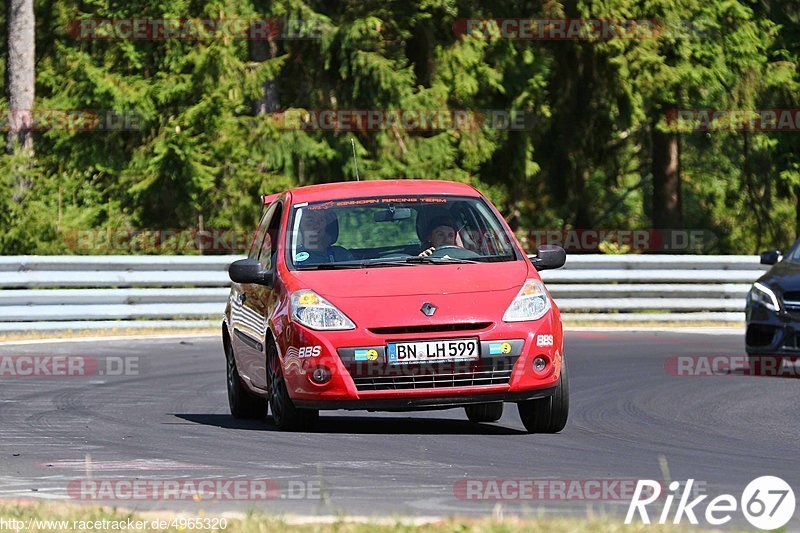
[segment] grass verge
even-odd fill
[[[5,342],[54,339],[52,340],[110,337],[170,335],[190,337],[196,335],[208,335],[219,334],[219,328],[188,328],[184,329],[156,328],[121,328],[74,330],[46,331],[13,332],[0,334],[0,342]]]
[[[476,518],[416,519],[412,517],[350,518],[346,516],[321,517],[274,516],[258,512],[236,513],[221,516],[160,511],[133,512],[117,508],[45,502],[0,503],[0,530],[39,533],[58,531],[90,532],[107,531],[167,531],[171,532],[202,531],[222,531],[229,533],[295,532],[302,533],[386,533],[409,532],[442,533],[450,532],[469,533],[586,533],[593,532],[655,533],[685,531],[691,529],[656,525],[624,525],[621,517],[558,518],[554,517],[506,518]],[[695,527],[691,531],[701,530]]]

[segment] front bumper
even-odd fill
[[[279,340],[285,379],[290,396],[297,406],[317,409],[402,410],[436,409],[491,402],[515,402],[551,396],[559,382],[563,353],[563,340],[560,316],[557,311],[537,321],[513,323],[493,323],[474,331],[380,334],[364,329],[339,332],[321,332],[310,330],[293,322],[284,323]],[[383,347],[392,342],[450,339],[472,338],[480,341],[480,357],[477,361],[448,366],[427,363],[419,373],[412,365],[400,367],[389,364]],[[369,348],[378,359],[368,362],[354,360],[355,349],[362,351]],[[315,383],[312,377],[321,366],[330,376],[330,380],[323,384]],[[539,355],[548,361],[547,371],[537,372],[533,370],[533,361]],[[509,344],[509,353],[490,353],[489,344]],[[288,353],[306,355],[300,360],[287,357]]]
[[[746,312],[747,329],[745,340],[747,354],[760,355],[789,354],[800,354],[800,312],[792,312],[784,310],[777,312],[770,310],[759,304],[755,303],[748,305]]]
[[[475,404],[495,402],[518,402],[549,397],[555,393],[557,386],[544,389],[538,389],[520,392],[469,394],[446,397],[391,398],[360,400],[294,400],[296,407],[323,410],[334,410],[409,411],[445,409]]]

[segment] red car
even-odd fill
[[[238,418],[265,418],[270,407],[275,425],[282,430],[308,428],[319,419],[319,410],[333,409],[399,411],[464,407],[470,422],[492,422],[501,418],[504,402],[516,402],[523,424],[529,432],[555,433],[564,428],[568,414],[568,383],[560,313],[536,271],[564,265],[565,250],[547,245],[529,260],[496,208],[474,188],[464,184],[442,181],[395,180],[335,183],[298,188],[264,198],[265,208],[247,258],[232,263],[228,271],[233,283],[221,331],[227,363],[227,386],[231,414]]]

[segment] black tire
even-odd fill
[[[229,406],[231,414],[234,418],[241,419],[264,419],[267,414],[267,400],[253,394],[247,390],[241,381],[236,365],[232,349],[229,342],[225,341],[224,346],[226,359],[227,373],[227,387]]]
[[[518,403],[518,411],[523,424],[529,433],[559,433],[565,426],[568,418],[569,406],[569,390],[567,366],[564,358],[559,383],[554,394],[547,398],[529,400]]]
[[[501,418],[503,413],[503,402],[496,402],[494,403],[475,404],[465,406],[466,415],[470,422],[477,423],[484,423],[495,422]]]
[[[281,430],[289,431],[309,429],[315,425],[319,418],[319,410],[297,408],[289,397],[276,347],[273,342],[267,342],[267,377],[269,392],[269,405],[275,425]]]

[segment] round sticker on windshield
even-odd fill
[[[306,260],[311,256],[308,252],[300,252],[295,255],[295,261],[298,262],[302,262]]]

